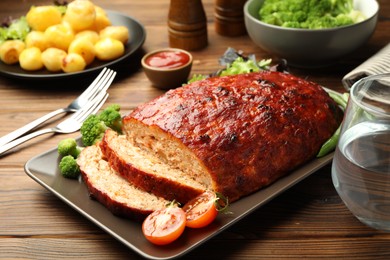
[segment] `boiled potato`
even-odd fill
[[[53,47],[61,49],[67,51],[71,42],[73,41],[74,37],[74,33],[70,27],[63,23],[55,25],[54,25],[47,28],[44,33],[49,47]]]
[[[19,61],[21,68],[25,70],[32,71],[38,70],[43,68],[43,63],[41,57],[41,51],[39,48],[35,47],[31,47],[29,48],[25,48],[21,53],[19,57]]]
[[[95,20],[91,27],[88,29],[98,32],[103,29],[111,25],[111,22],[106,13],[101,7],[95,5],[95,11],[96,15]]]
[[[62,19],[62,16],[60,12],[56,7],[52,6],[32,6],[29,11],[26,15],[26,19],[28,24],[33,30],[40,31],[44,31],[49,27],[53,25],[61,23]]]
[[[121,56],[125,53],[125,47],[129,39],[129,32],[126,26],[113,26],[107,14],[104,9],[92,3],[92,0],[74,0],[64,9],[65,13],[54,5],[32,6],[26,15],[27,22],[31,29],[24,41],[20,40],[7,41],[0,45],[0,60],[7,64],[13,64],[18,63],[22,69],[31,71],[38,70],[44,67],[48,70],[54,72],[62,71],[67,72],[79,71],[83,70],[96,59],[107,61],[113,60]]]
[[[74,40],[73,40],[69,47],[68,52],[69,53],[76,53],[82,56],[84,59],[87,65],[89,65],[95,58],[95,50],[94,45],[92,42],[85,38],[79,38]]]
[[[90,30],[85,30],[80,32],[75,35],[75,40],[81,38],[85,39],[89,41],[93,44],[95,44],[99,39],[100,38],[98,33],[96,31]]]
[[[86,29],[92,26],[94,22],[96,17],[96,13],[94,4],[91,2],[87,0],[76,0],[68,4],[67,9],[63,18],[63,19],[71,25],[74,31],[78,32]]]
[[[125,44],[128,42],[129,36],[129,32],[127,27],[123,26],[108,26],[99,32],[99,34],[101,38],[111,38],[116,39],[120,41],[124,44]]]
[[[69,53],[63,58],[61,67],[63,71],[67,73],[72,72],[82,71],[86,67],[86,63],[82,56],[76,53]]]
[[[47,48],[44,52],[43,50],[41,57],[42,57],[42,61],[46,69],[53,72],[57,72],[62,70],[62,62],[65,57],[67,54],[64,50],[56,48]]]
[[[98,59],[106,61],[115,59],[123,55],[124,53],[124,46],[122,42],[118,40],[111,38],[103,38],[98,41],[95,45],[96,56]]]
[[[43,32],[39,31],[30,31],[27,35],[25,41],[26,47],[37,47],[42,51],[44,51],[48,46],[48,44],[45,36]]]
[[[23,41],[19,40],[7,40],[0,45],[0,60],[7,64],[14,64],[18,63],[20,54],[25,48],[25,44]]]

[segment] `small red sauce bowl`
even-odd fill
[[[142,59],[141,62],[144,71],[147,77],[155,87],[162,89],[168,89],[175,88],[180,86],[188,81],[188,77],[190,73],[193,59],[191,54],[185,50],[174,48],[166,48],[162,49],[156,50],[146,54]]]

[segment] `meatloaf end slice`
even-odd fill
[[[171,167],[158,157],[132,144],[125,135],[120,135],[109,128],[106,132],[100,145],[102,151],[110,165],[114,169],[135,186],[136,186],[146,191],[162,197],[168,200],[175,200],[183,204],[205,191],[208,187],[190,175],[177,168]]]
[[[84,148],[78,157],[77,162],[80,168],[82,176],[90,194],[91,198],[96,199],[115,215],[130,218],[134,220],[141,221],[149,214],[154,211],[165,207],[169,202],[166,200],[144,191],[134,186],[112,169],[106,160],[104,160],[103,155],[99,146],[95,145]]]

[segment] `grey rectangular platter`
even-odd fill
[[[57,150],[54,148],[44,153],[36,156],[30,159],[25,165],[25,170],[28,176],[29,176],[95,224],[125,245],[147,259],[172,259],[184,255],[244,218],[246,216],[294,185],[301,181],[327,164],[331,162],[333,154],[317,159],[313,160],[280,179],[273,184],[239,200],[231,204],[230,210],[234,214],[220,214],[214,222],[206,228],[200,229],[186,229],[184,233],[178,240],[171,244],[166,246],[156,246],[150,243],[144,238],[141,228],[141,224],[130,220],[118,217],[112,214],[106,208],[96,201],[91,199],[85,185],[81,179],[75,180],[67,179],[61,176],[58,169],[58,157]]]

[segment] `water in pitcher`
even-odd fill
[[[349,129],[342,135],[335,153],[332,168],[332,177],[335,188],[351,212],[362,222],[374,228],[390,231],[390,121],[381,121],[377,122],[364,122],[356,125]]]

